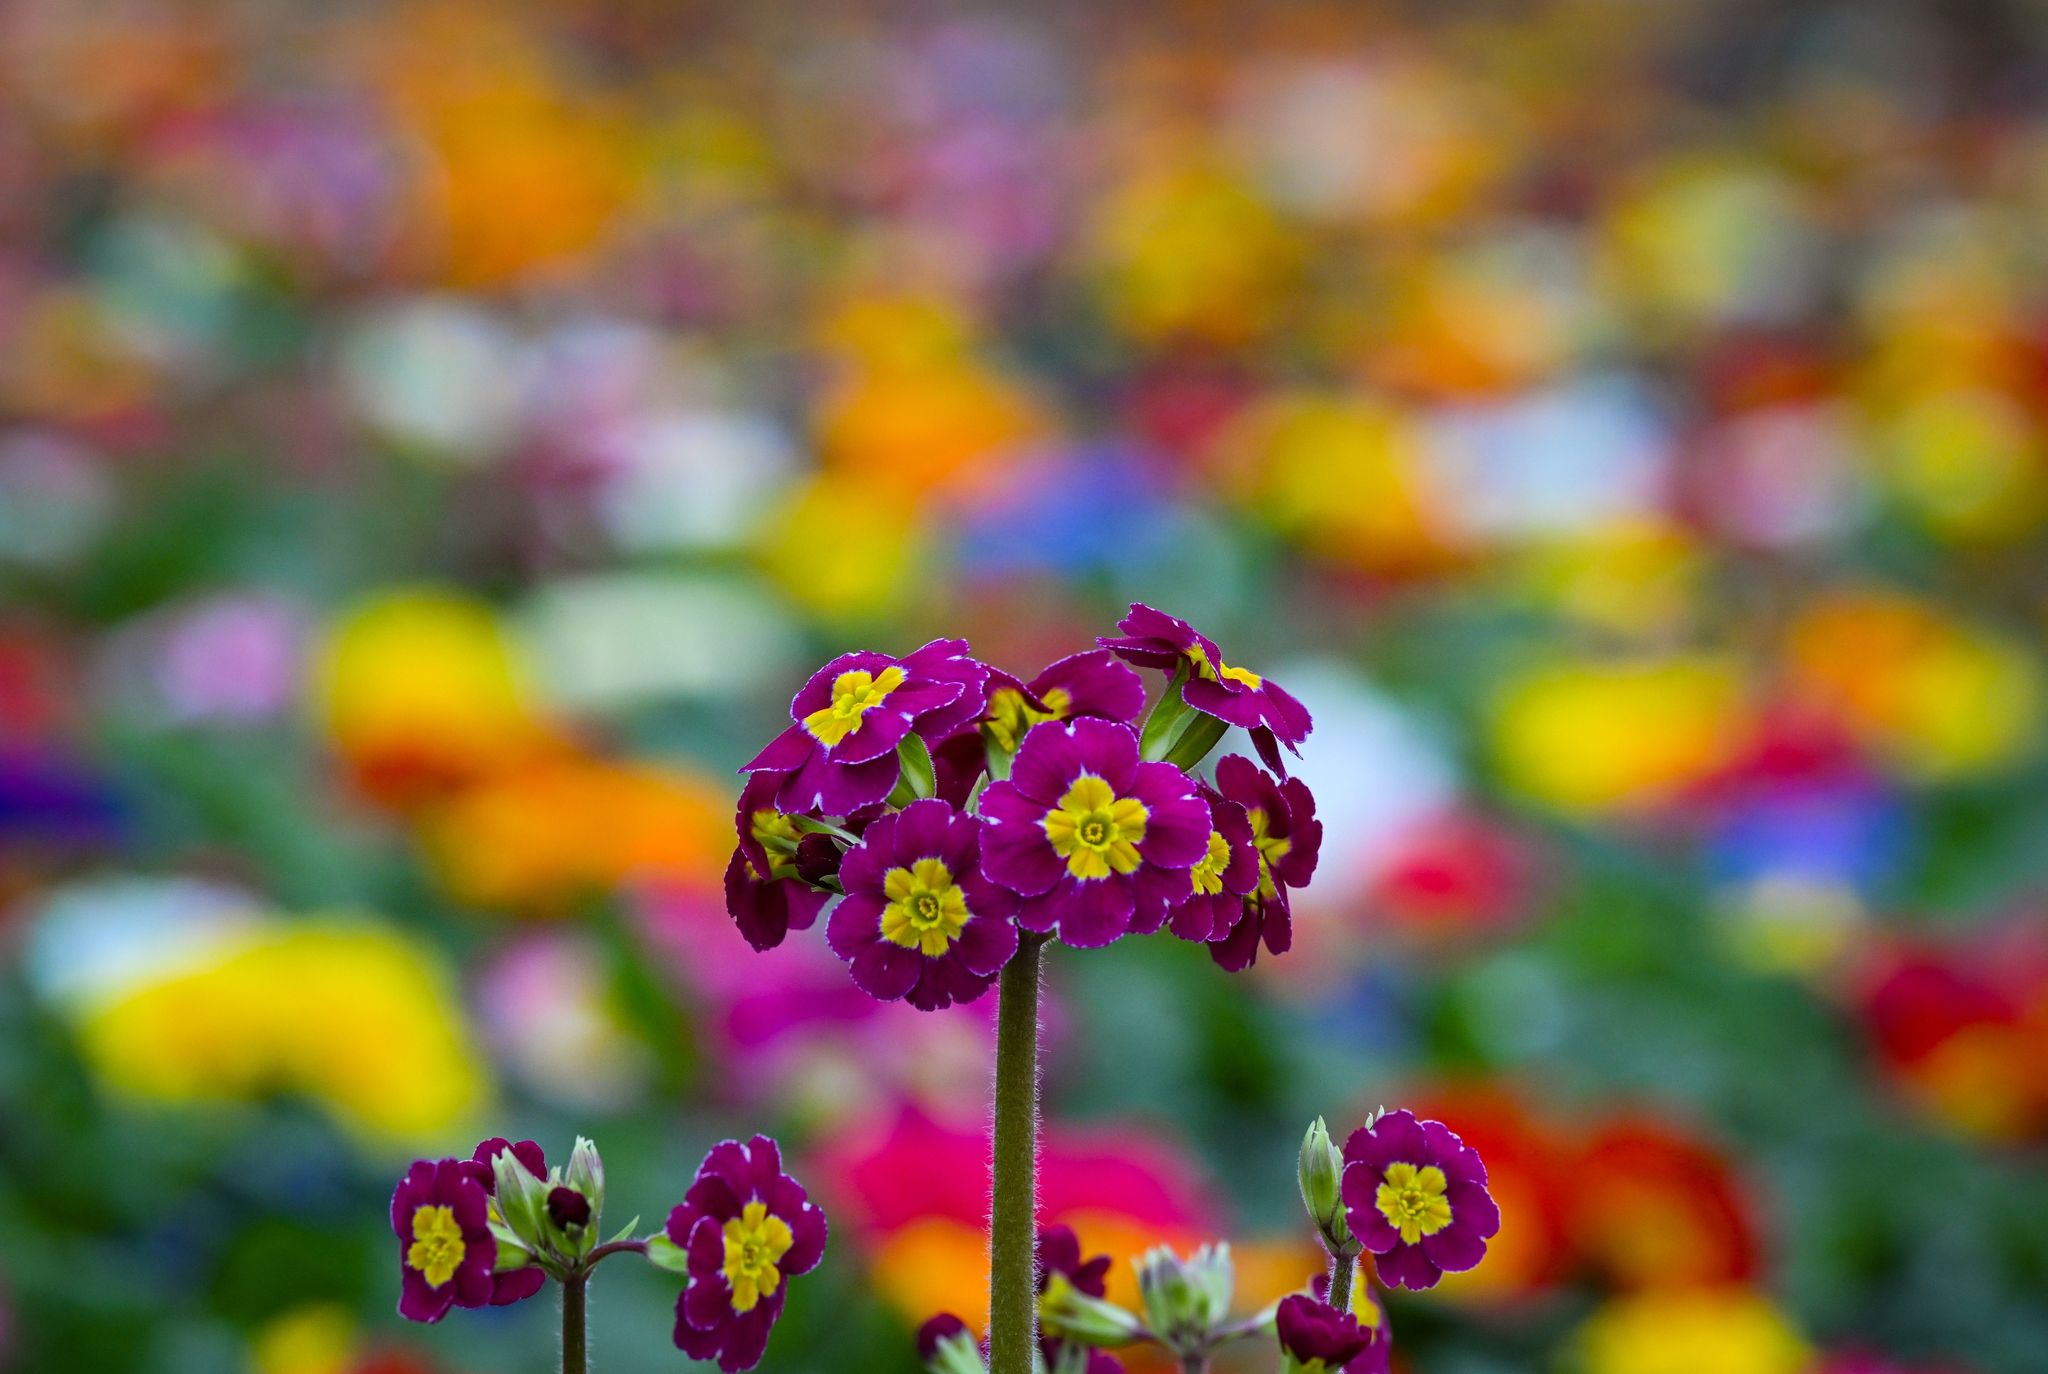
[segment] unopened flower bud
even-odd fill
[[[537,1249],[541,1246],[546,1184],[532,1173],[508,1148],[499,1152],[492,1161],[495,1198],[504,1222],[527,1249]]]
[[[575,1143],[564,1176],[564,1182],[588,1199],[589,1206],[594,1215],[602,1215],[605,1195],[605,1178],[603,1164],[593,1141],[579,1136]]]
[[[1205,1353],[1212,1341],[1212,1334],[1227,1316],[1234,1288],[1234,1268],[1227,1243],[1202,1246],[1190,1259],[1183,1261],[1168,1247],[1158,1247],[1134,1261],[1148,1328],[1162,1343],[1183,1356]]]
[[[796,876],[806,883],[816,886],[837,874],[844,852],[840,844],[822,832],[804,835],[797,845],[793,861]]]
[[[1331,1139],[1324,1120],[1319,1116],[1309,1128],[1300,1147],[1298,1166],[1298,1181],[1305,1208],[1324,1245],[1334,1254],[1355,1254],[1359,1246],[1350,1232],[1341,1195],[1342,1155]]]

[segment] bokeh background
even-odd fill
[[[1191,618],[1316,711],[1307,761],[1329,836],[1289,954],[1235,978],[1165,937],[1052,958],[1046,1205],[1098,1250],[1230,1238],[1247,1307],[1299,1285],[1312,1263],[1291,1191],[1300,1129],[1397,1101],[1443,1117],[1486,1153],[1507,1224],[1479,1272],[1391,1306],[1400,1357],[1416,1374],[2022,1374],[2048,1367],[2048,779],[2039,750],[2048,592],[2048,18],[2026,3],[1569,3],[687,4],[656,0],[13,0],[0,8],[0,1368],[316,1374],[475,1374],[552,1368],[546,1303],[404,1327],[384,1201],[403,1163],[494,1135],[600,1139],[618,1223],[662,1217],[710,1140],[776,1130],[835,1225],[826,1268],[796,1286],[771,1370],[904,1371],[927,1312],[978,1309],[989,1004],[933,1016],[868,1002],[814,936],[756,957],[721,910],[734,778],[812,665],[848,646],[903,650],[943,632],[1028,675],[1145,598]],[[624,1374],[677,1368],[663,1281],[614,1263],[594,1296],[598,1366]]]

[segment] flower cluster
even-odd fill
[[[1308,787],[1286,774],[1279,745],[1296,750],[1312,726],[1306,709],[1271,680],[1225,661],[1216,644],[1177,618],[1134,604],[1116,636],[1057,662],[1027,681],[973,659],[964,640],[938,639],[901,658],[868,651],[843,654],[816,672],[791,701],[790,725],[746,765],[726,883],[729,912],[748,941],[762,951],[812,924],[831,903],[826,939],[867,993],[932,1011],[982,996],[1026,937],[1091,948],[1163,930],[1207,947],[1218,965],[1235,971],[1291,943],[1289,893],[1312,877],[1322,834]],[[1233,724],[1247,730],[1266,768],[1239,754],[1222,758],[1208,780],[1196,772]],[[1167,684],[1148,707],[1143,680],[1131,665],[1164,671]]]
[[[470,1159],[417,1160],[398,1184],[390,1210],[401,1266],[400,1315],[419,1322],[438,1322],[452,1307],[506,1305],[533,1296],[552,1278],[577,1295],[578,1322],[564,1322],[565,1361],[572,1342],[582,1341],[581,1291],[598,1263],[613,1254],[634,1253],[685,1280],[676,1304],[675,1344],[694,1359],[716,1359],[724,1374],[737,1374],[759,1363],[786,1296],[785,1279],[808,1272],[820,1262],[827,1234],[825,1215],[783,1170],[777,1143],[759,1135],[746,1144],[726,1140],[710,1151],[662,1233],[636,1237],[637,1217],[609,1241],[598,1243],[606,1177],[601,1158],[590,1140],[578,1138],[567,1166],[550,1169],[538,1143],[491,1138],[477,1146]],[[580,1343],[574,1347],[575,1368],[582,1368]]]

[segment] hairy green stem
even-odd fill
[[[1332,1256],[1328,1302],[1339,1313],[1350,1312],[1354,1283],[1355,1257],[1348,1253],[1340,1253]]]
[[[1000,974],[995,1068],[990,1255],[989,1374],[1031,1374],[1036,1341],[1035,1220],[1038,1095],[1037,1035],[1042,936],[1023,934],[1017,953]]]
[[[587,1272],[579,1270],[568,1277],[562,1284],[562,1374],[587,1374],[585,1324]]]

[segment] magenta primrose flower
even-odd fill
[[[1008,780],[991,785],[981,798],[981,814],[991,822],[981,842],[986,875],[1023,897],[1017,920],[1025,931],[1056,932],[1069,946],[1105,946],[1127,933],[1157,930],[1169,905],[1190,890],[1189,870],[1208,850],[1210,811],[1187,775],[1168,763],[1140,762],[1137,732],[1127,725],[1094,719],[1036,725],[1027,733]]]
[[[965,641],[938,640],[901,659],[866,650],[842,655],[821,668],[794,697],[790,711],[794,723],[740,770],[748,774],[768,773],[779,778],[774,803],[781,812],[843,816],[886,799],[898,779],[897,748],[917,724],[935,739],[960,727],[980,713],[986,668],[964,656]]]
[[[786,1279],[808,1272],[819,1263],[827,1238],[827,1219],[798,1182],[781,1171],[780,1151],[774,1140],[757,1134],[748,1144],[725,1140],[708,1152],[683,1202],[672,1210],[666,1225],[666,1237],[687,1256],[687,1286],[678,1300],[674,1342],[693,1360],[716,1359],[724,1374],[737,1374],[760,1363],[771,1330],[785,1306]]]
[[[803,837],[791,818],[772,804],[780,779],[772,773],[751,774],[741,793],[736,821],[740,841],[728,864],[724,879],[728,910],[750,945],[759,952],[778,946],[790,929],[809,929],[831,894],[808,885],[797,876],[796,850]]]
[[[1225,970],[1239,971],[1255,962],[1261,941],[1276,956],[1291,947],[1291,888],[1305,886],[1315,872],[1323,827],[1314,815],[1314,797],[1300,779],[1277,780],[1239,754],[1220,759],[1216,769],[1217,790],[1223,798],[1244,808],[1258,860],[1257,887],[1240,901],[1234,923],[1228,931],[1211,936],[1210,955]]]
[[[1376,1333],[1348,1312],[1340,1312],[1321,1300],[1297,1294],[1281,1300],[1275,1315],[1277,1340],[1286,1359],[1285,1367],[1296,1374],[1329,1374],[1348,1369],[1373,1344]]]
[[[451,1159],[416,1161],[398,1184],[391,1203],[392,1228],[397,1236],[402,1273],[399,1313],[412,1321],[437,1323],[453,1305],[472,1308],[490,1305],[497,1295],[492,1273],[497,1261],[497,1243],[489,1229],[489,1196],[476,1178],[474,1162]]]
[[[1140,603],[1133,603],[1118,628],[1125,633],[1120,637],[1101,637],[1098,643],[1132,663],[1173,673],[1185,664],[1190,672],[1180,691],[1185,706],[1249,731],[1260,755],[1275,772],[1286,774],[1277,743],[1284,743],[1295,752],[1312,729],[1312,719],[1304,706],[1277,684],[1248,669],[1226,663],[1216,644],[1183,620]]]
[[[1142,679],[1107,651],[1099,649],[1076,653],[1052,663],[1027,684],[999,670],[989,670],[987,705],[981,719],[993,744],[1005,752],[1016,753],[1025,734],[1036,724],[1079,717],[1092,717],[1128,723],[1134,722],[1145,709],[1146,695]]]
[[[494,1163],[497,1156],[507,1150],[537,1179],[547,1179],[548,1170],[543,1149],[533,1140],[512,1143],[501,1137],[494,1137],[478,1143],[468,1164],[468,1172],[495,1202],[496,1192]],[[494,1273],[491,1305],[506,1305],[536,1294],[546,1283],[546,1275],[538,1266],[529,1265],[504,1273]]]
[[[1244,919],[1245,900],[1255,892],[1262,875],[1261,855],[1255,846],[1253,829],[1246,808],[1205,786],[1199,790],[1210,809],[1211,827],[1205,854],[1189,870],[1189,890],[1168,908],[1168,927],[1178,938],[1201,943],[1224,940]]]
[[[835,953],[849,962],[855,983],[881,1001],[903,999],[926,1011],[981,997],[1017,949],[1016,894],[984,877],[981,861],[983,823],[940,800],[926,799],[873,821],[840,863],[839,877],[846,894],[831,915],[826,936]]]
[[[1101,649],[1074,654],[1054,662],[1027,683],[999,669],[988,668],[985,706],[974,728],[959,730],[932,749],[938,777],[937,794],[964,807],[975,783],[986,770],[990,750],[1014,755],[1026,733],[1036,724],[1091,716],[1130,724],[1144,711],[1146,698],[1142,678]]]
[[[1434,1286],[1445,1272],[1469,1271],[1484,1257],[1487,1241],[1499,1231],[1500,1213],[1487,1188],[1486,1168],[1479,1155],[1440,1121],[1419,1122],[1411,1112],[1400,1110],[1383,1113],[1371,1124],[1352,1133],[1345,1145],[1341,1193],[1351,1231],[1361,1244],[1376,1255],[1375,1270],[1386,1285],[1420,1290]]]

